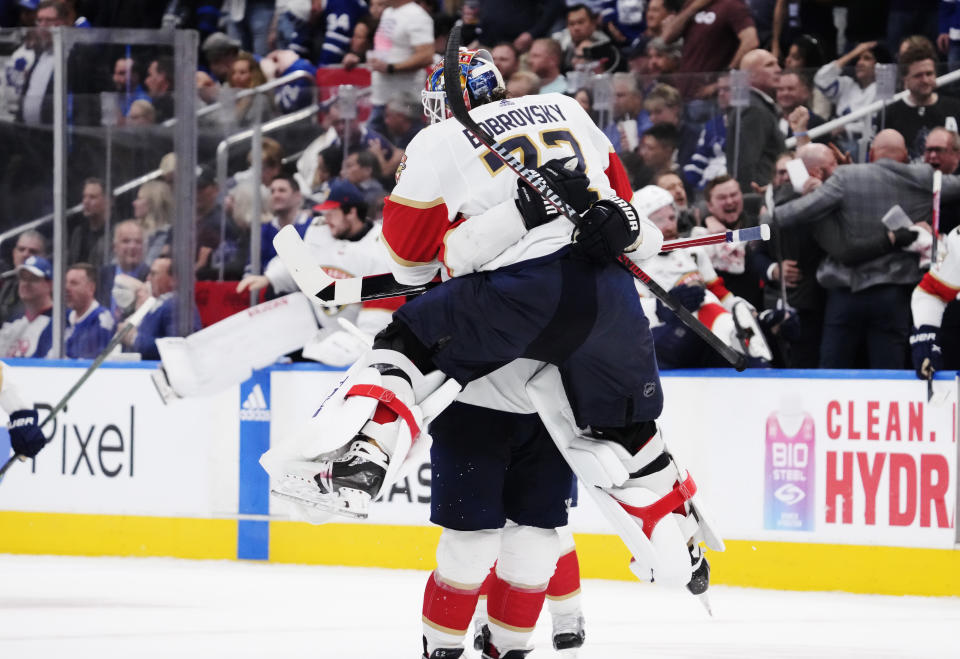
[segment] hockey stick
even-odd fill
[[[50,413],[40,425],[41,429],[56,417],[58,413],[62,411],[72,397],[118,345],[131,330],[139,326],[143,319],[156,306],[157,298],[150,297],[132,314],[123,328],[117,332],[107,345],[96,357],[87,369],[55,406]],[[16,460],[26,461],[27,457],[14,454],[0,468],[0,480]]]
[[[936,168],[933,173],[932,186],[932,211],[931,224],[932,234],[931,257],[931,269],[937,264],[938,238],[940,219],[940,210],[942,179],[942,171]],[[927,379],[927,401],[929,404],[933,397],[933,378],[934,372],[931,366],[930,375]]]
[[[387,273],[354,278],[332,279],[311,259],[309,251],[295,230],[284,227],[274,239],[274,245],[281,260],[286,266],[303,292],[317,298],[324,304],[337,306],[393,297],[418,295],[440,284],[439,280],[417,285],[408,285],[397,282],[391,273]],[[769,225],[762,226],[664,242],[661,252],[721,243],[738,243],[756,240],[768,240],[770,236]]]
[[[489,135],[471,118],[464,102],[460,76],[459,58],[462,24],[459,20],[451,29],[445,52],[443,76],[447,102],[454,118],[492,153],[525,182],[535,189],[546,201],[575,225],[579,214],[554,192],[538,172],[528,169]],[[650,292],[668,308],[686,325],[739,371],[746,369],[747,363],[745,355],[733,350],[671,296],[645,272],[626,256],[621,254],[616,260],[637,279],[646,285]]]

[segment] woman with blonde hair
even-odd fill
[[[133,203],[133,215],[144,230],[145,240],[145,255],[144,262],[150,264],[155,258],[163,253],[164,248],[170,243],[171,225],[174,203],[171,185],[162,180],[155,180],[144,183],[138,190],[137,196]]]

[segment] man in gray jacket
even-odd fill
[[[775,216],[783,229],[809,224],[818,242],[828,255],[817,270],[817,280],[828,291],[820,363],[823,368],[852,368],[862,365],[857,353],[866,355],[868,368],[905,368],[907,364],[907,342],[911,326],[910,297],[913,288],[920,279],[919,254],[908,251],[922,241],[917,228],[889,232],[880,220],[897,203],[915,223],[929,222],[931,217],[933,169],[927,164],[907,165],[884,158],[872,163],[839,167],[828,179],[811,193],[776,208]],[[944,176],[942,190],[943,201],[960,198],[960,176]]]

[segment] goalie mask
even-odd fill
[[[461,47],[459,53],[460,79],[465,104],[468,109],[474,108],[501,97],[505,90],[505,84],[501,74],[494,64],[490,53],[486,50],[469,50]],[[439,122],[452,115],[447,107],[444,86],[444,66],[441,62],[430,73],[421,96],[424,111],[431,124]],[[494,93],[499,89],[499,94]]]

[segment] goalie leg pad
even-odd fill
[[[417,401],[422,401],[434,416],[456,396],[460,386],[445,380],[442,374],[432,373],[426,376],[403,354],[390,350],[373,349],[367,352],[346,374],[344,378],[325,399],[313,417],[288,438],[262,456],[261,464],[277,481],[272,493],[294,502],[354,517],[366,517],[369,504],[387,490],[401,475],[415,444],[427,445],[430,439],[423,430],[428,421]],[[412,452],[419,457],[425,448]]]
[[[713,550],[722,551],[724,544],[703,515],[696,498],[695,487],[688,473],[681,471],[671,456],[666,452],[659,430],[633,455],[622,444],[610,439],[590,437],[576,429],[557,368],[548,364],[527,383],[527,390],[551,436],[590,496],[627,546],[633,556],[631,567],[641,579],[668,585],[685,586],[692,580],[693,568],[689,547],[704,539]]]

